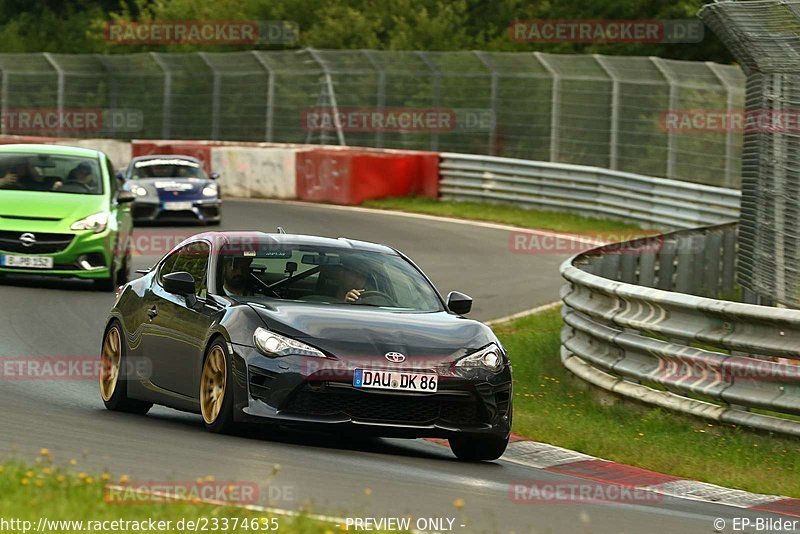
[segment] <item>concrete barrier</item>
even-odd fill
[[[436,198],[438,194],[438,165],[439,157],[437,153],[410,151],[392,151],[352,149],[348,150],[322,148],[297,153],[297,195],[299,199],[315,202],[328,202],[347,205],[357,205],[368,199],[374,199],[392,196],[405,196],[418,195]]]
[[[296,156],[298,149],[288,148],[236,147],[222,146],[211,148],[211,167],[222,176],[220,182],[225,196],[248,198],[270,198],[291,199],[296,198]]]

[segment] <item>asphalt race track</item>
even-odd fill
[[[263,503],[291,510],[309,504],[314,512],[346,517],[455,517],[455,532],[713,532],[713,518],[758,517],[752,512],[670,497],[656,504],[518,504],[509,499],[509,483],[534,480],[569,483],[577,479],[504,461],[480,464],[459,463],[445,446],[422,440],[356,440],[334,435],[277,429],[253,431],[244,436],[217,436],[204,431],[201,418],[157,407],[144,417],[106,412],[94,380],[0,380],[0,453],[4,458],[32,459],[45,446],[60,463],[76,457],[80,471],[97,472],[106,468],[116,475],[127,474],[135,481],[191,481],[210,474],[218,481],[258,482]],[[386,243],[407,252],[431,277],[443,293],[460,289],[475,298],[474,318],[484,319],[501,317],[556,300],[560,284],[557,267],[564,255],[522,255],[509,252],[509,231],[455,223],[294,204],[228,200],[225,205],[222,230],[244,229],[272,231],[280,224],[289,232],[341,236]],[[12,279],[0,281],[0,356],[93,356],[99,354],[102,329],[113,295],[95,292],[81,282]],[[137,256],[133,268],[150,267],[156,256]],[[193,231],[185,229],[147,228],[147,232]],[[458,510],[454,500],[463,499],[464,507]],[[540,356],[515,354],[511,358]]]

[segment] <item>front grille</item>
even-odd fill
[[[288,412],[309,416],[339,416],[344,415],[355,421],[381,423],[414,424],[430,424],[440,421],[464,425],[477,424],[483,422],[479,405],[475,398],[470,395],[433,394],[424,396],[365,392],[343,387],[339,388],[320,386],[314,387],[307,385],[293,396],[284,409]]]
[[[199,210],[204,218],[213,218],[219,216],[219,210],[217,206],[199,206]]]
[[[197,219],[197,215],[192,211],[185,210],[183,211],[162,211],[159,216],[159,220],[178,220]]]
[[[150,218],[154,216],[158,208],[155,206],[138,205],[134,205],[131,211],[133,218],[138,219],[146,218]]]
[[[49,254],[61,252],[69,246],[74,238],[73,234],[64,234],[31,232],[37,241],[30,246],[23,245],[19,238],[26,232],[13,231],[0,231],[0,250],[16,253],[31,254]]]

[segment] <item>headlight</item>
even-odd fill
[[[135,185],[131,187],[131,190],[135,195],[140,196],[145,196],[148,194],[146,188],[145,188],[141,186]]]
[[[492,371],[497,371],[503,366],[503,358],[500,349],[496,344],[493,343],[455,362],[457,367],[477,368],[480,367],[488,369]]]
[[[218,187],[215,185],[209,185],[204,188],[202,192],[203,196],[209,197],[213,197],[218,195]]]
[[[108,222],[108,215],[104,212],[100,212],[79,220],[73,223],[70,228],[72,230],[91,230],[97,233],[103,232],[107,228]]]
[[[254,334],[254,341],[257,348],[266,355],[274,357],[279,356],[295,355],[315,357],[326,357],[322,352],[310,346],[293,339],[289,338],[259,327]]]

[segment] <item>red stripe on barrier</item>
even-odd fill
[[[547,468],[547,470],[564,474],[627,486],[641,487],[662,484],[679,480],[684,480],[680,477],[667,475],[635,467],[604,460],[584,460]]]
[[[316,202],[327,202],[346,205],[359,205],[365,200],[394,196],[405,196],[422,195],[436,198],[438,191],[438,153],[402,151],[314,149],[297,154],[296,167],[297,181],[296,186],[298,199]]]
[[[788,498],[751,507],[749,509],[768,512],[792,516],[800,517],[800,499],[792,498]]]

